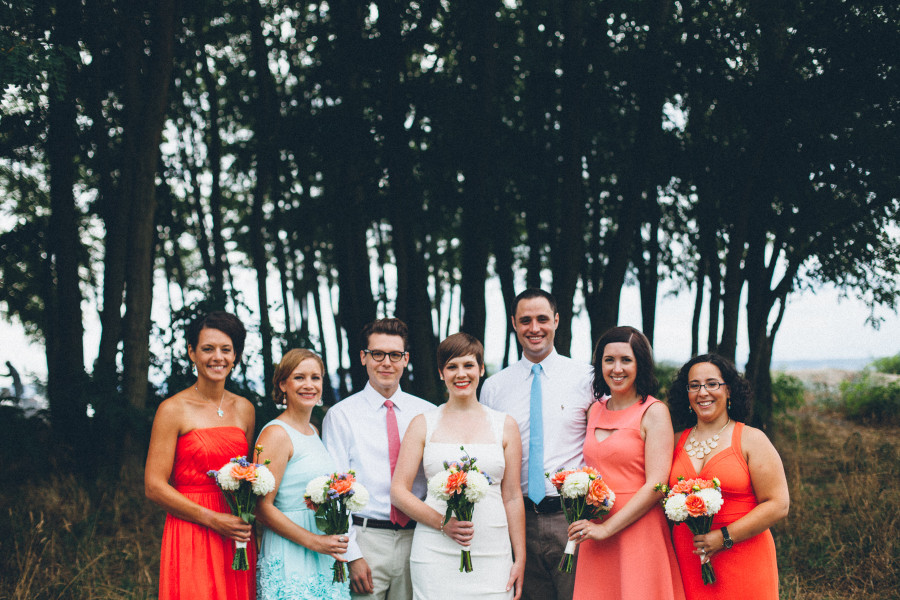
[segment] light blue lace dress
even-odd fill
[[[263,533],[257,568],[258,600],[349,600],[349,584],[332,584],[334,559],[328,555],[317,553],[265,529]],[[318,435],[305,435],[279,420],[273,420],[265,426],[281,426],[289,435],[293,445],[293,455],[288,464],[274,502],[275,507],[300,526],[310,531],[322,533],[316,526],[313,512],[306,507],[304,497],[307,484],[313,478],[335,472],[335,464]]]

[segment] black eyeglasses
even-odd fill
[[[391,362],[399,362],[406,356],[407,352],[402,352],[396,351],[390,352],[386,352],[379,350],[374,350],[366,349],[362,351],[370,356],[371,356],[374,361],[379,362],[384,360],[385,356],[389,357]]]
[[[687,390],[691,393],[699,393],[700,389],[705,387],[707,391],[712,392],[718,390],[721,386],[725,385],[724,382],[711,380],[706,383],[702,384],[698,382],[691,382],[686,386]]]

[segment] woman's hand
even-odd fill
[[[252,526],[244,521],[240,517],[227,513],[220,513],[209,510],[207,512],[207,526],[224,537],[241,542],[250,542],[252,535]]]
[[[583,540],[591,539],[597,541],[603,540],[610,537],[610,532],[604,523],[594,523],[591,521],[582,519],[571,524],[568,529],[568,536],[569,540],[574,541],[580,544]]]
[[[470,546],[474,533],[474,526],[472,522],[468,521],[460,521],[455,517],[451,517],[447,524],[443,526],[442,531],[445,535],[458,544],[462,546]]]
[[[513,600],[519,600],[521,596],[524,580],[524,570],[525,564],[524,559],[518,560],[513,563],[506,589],[507,591],[514,590],[514,596]]]
[[[693,542],[695,549],[693,553],[697,555],[701,558],[701,564],[706,564],[716,554],[724,549],[724,537],[720,529],[716,529],[706,534],[694,535]]]
[[[316,535],[311,549],[319,553],[329,555],[336,560],[340,562],[347,562],[343,555],[347,552],[349,538],[347,534],[341,534],[337,535]]]

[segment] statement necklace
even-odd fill
[[[221,407],[226,393],[224,390],[223,394],[216,411],[219,418],[223,418],[225,414]],[[200,392],[197,386],[195,384],[195,389],[202,398],[208,402],[214,402],[208,398]]]
[[[695,425],[688,441],[684,447],[688,456],[694,458],[702,459],[713,451],[718,445],[719,435],[730,423],[730,417],[724,426],[713,436],[702,441],[697,441],[695,436],[697,426]]]

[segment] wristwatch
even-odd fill
[[[721,527],[721,531],[723,535],[723,543],[724,549],[730,549],[734,546],[734,542],[730,536],[726,526]]]

